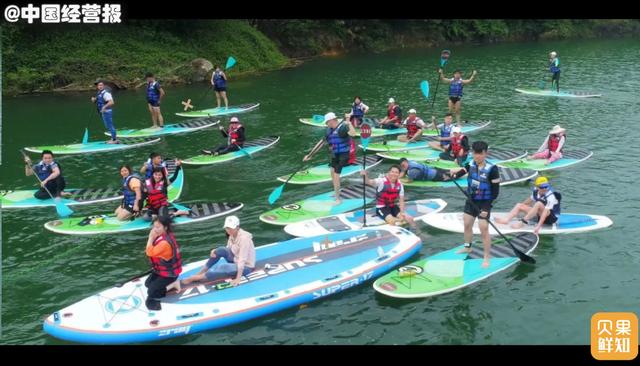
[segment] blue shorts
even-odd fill
[[[214,91],[219,92],[226,92],[227,89],[226,86],[220,87],[214,86]]]

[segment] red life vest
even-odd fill
[[[168,242],[171,246],[173,255],[171,259],[167,261],[159,257],[149,257],[152,267],[153,272],[162,277],[169,277],[167,278],[177,277],[182,272],[181,257],[180,250],[173,234],[168,234],[166,233],[155,239],[152,245],[155,247],[157,245],[163,240]]]
[[[238,130],[242,127],[244,127],[239,123],[232,123],[231,125],[230,123],[228,130],[229,139],[229,143],[230,145],[233,139],[238,145],[241,145],[244,141],[245,140],[240,140],[239,137]]]
[[[395,112],[395,105],[388,107],[388,119],[394,119],[396,117]]]
[[[459,151],[463,149],[461,142],[465,135],[464,134],[460,134],[457,138],[453,136],[450,141],[451,149],[453,156],[458,156],[459,152]]]
[[[550,135],[549,138],[548,145],[549,151],[550,153],[556,151],[556,150],[559,145],[560,141],[562,137],[558,135]],[[562,149],[559,151],[562,152]],[[565,138],[566,140],[566,135]]]
[[[406,119],[407,137],[409,139],[413,138],[420,128],[417,123],[420,119],[417,117],[412,120],[411,121],[410,117]]]
[[[161,207],[168,206],[167,195],[167,190],[164,184],[164,180],[157,183],[154,182],[153,179],[147,179],[145,182],[146,186],[147,200],[147,208],[151,208],[157,210]]]
[[[356,160],[356,147],[355,143],[353,139],[351,139],[350,142],[349,158],[348,163],[349,165],[354,164],[355,164]]]
[[[398,179],[394,185],[389,181],[388,177],[385,177],[383,190],[377,193],[377,205],[380,206],[390,207],[394,207],[396,202],[399,197],[400,191],[402,187],[402,184]]]

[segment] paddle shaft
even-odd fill
[[[146,271],[145,272],[132,277],[121,282],[116,284],[115,287],[121,287],[128,282],[132,281],[139,278],[149,274],[154,270],[150,269]]]
[[[363,227],[366,227],[366,181],[366,177],[364,174],[363,176]],[[367,171],[366,170],[366,148],[364,148],[363,151],[363,170]]]
[[[510,246],[516,255],[524,262],[531,263],[535,263],[535,259],[531,257],[517,249],[505,235],[501,233],[497,227],[493,223],[489,218],[486,218],[487,221]],[[457,187],[467,198],[474,208],[480,212],[480,210],[469,195],[456,181],[456,179],[451,179]],[[480,218],[480,216],[477,217]]]

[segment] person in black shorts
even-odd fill
[[[482,141],[477,141],[472,144],[473,160],[460,169],[451,169],[450,174],[458,178],[468,173],[467,198],[465,205],[463,218],[464,220],[464,233],[465,247],[462,251],[470,252],[472,242],[473,234],[472,227],[477,217],[478,219],[478,226],[480,230],[483,242],[484,250],[484,258],[482,268],[488,268],[490,260],[491,239],[488,228],[492,203],[498,196],[499,192],[500,175],[497,166],[486,161],[488,146],[486,142]]]
[[[455,113],[456,117],[456,121],[458,125],[460,125],[461,105],[461,99],[463,95],[463,86],[473,82],[477,73],[476,69],[473,71],[472,76],[468,79],[462,79],[462,72],[459,70],[455,70],[453,78],[446,78],[443,73],[443,69],[439,69],[440,79],[442,81],[450,84],[448,105],[449,113]]]
[[[351,122],[344,120],[339,123],[336,116],[332,111],[324,116],[324,120],[327,127],[325,137],[319,141],[309,153],[303,158],[303,162],[309,161],[320,149],[325,143],[329,143],[330,153],[330,162],[329,164],[331,172],[336,202],[336,205],[341,204],[340,193],[340,175],[343,167],[349,165],[350,156],[350,152],[352,145],[352,136],[358,135]]]
[[[432,167],[431,166],[402,158],[400,161],[400,165],[401,169],[400,178],[404,178],[404,180],[408,182],[413,181],[444,181],[450,179],[449,170]]]
[[[399,178],[401,171],[399,166],[393,164],[385,177],[373,179],[369,179],[366,171],[362,169],[361,175],[365,177],[366,184],[376,187],[376,214],[388,224],[393,225],[400,225],[405,221],[411,225],[411,227],[416,227],[412,217],[406,213],[404,195],[404,187]]]

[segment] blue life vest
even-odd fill
[[[437,171],[436,169],[413,161],[408,161],[408,166],[407,175],[413,180],[431,180],[436,175]]]
[[[560,70],[559,66],[560,62],[559,58],[554,59],[556,60],[550,61],[549,65],[550,69],[550,72],[555,74],[556,73],[560,72]]]
[[[365,112],[362,103],[361,103],[357,105],[354,103],[353,102],[352,109],[352,116],[354,117],[361,118],[364,116]]]
[[[538,189],[534,188],[533,191],[532,196],[532,200],[542,202],[546,207],[547,202],[547,198],[552,194],[555,196],[558,202],[551,210],[551,214],[552,213],[557,217],[559,217],[561,210],[560,203],[562,198],[561,194],[550,189],[548,191],[544,196],[540,197],[538,194]]]
[[[440,130],[440,137],[445,138],[447,138],[451,136],[451,130],[454,126],[453,123],[449,125],[443,124],[441,129]],[[445,146],[449,145],[450,141],[446,140],[447,141],[442,141],[440,142],[441,146]]]
[[[215,87],[219,88],[223,88],[226,87],[226,81],[222,76],[220,71],[216,71],[213,76],[214,82]]]
[[[145,172],[145,180],[151,178],[153,172],[154,166],[151,160],[152,159],[148,159],[146,163],[147,164],[147,168]],[[166,171],[166,163],[164,160],[160,165],[159,167],[163,167]],[[165,174],[167,173],[169,172],[165,172]]]
[[[122,187],[124,197],[123,198],[122,205],[125,206],[131,206],[135,203],[136,195],[135,191],[131,190],[129,187],[129,183],[132,178],[136,178],[142,182],[140,178],[137,174],[132,174],[122,179],[124,180],[122,180],[123,189]]]
[[[335,129],[327,128],[326,139],[330,146],[333,155],[337,155],[341,153],[348,153],[350,150],[351,141],[351,137],[347,135],[347,137],[339,137],[338,132],[343,125],[342,121]]]
[[[101,114],[102,109],[107,102],[104,98],[104,94],[108,91],[106,89],[102,89],[104,90],[98,92],[96,95],[96,105],[99,113],[100,112]],[[106,109],[106,113],[107,112],[111,110],[111,107],[110,107]]]
[[[42,160],[40,163],[36,164],[33,168],[33,169],[40,180],[42,181],[49,177],[53,172],[53,167],[57,165],[60,170],[60,177],[62,174],[61,166],[54,161],[50,165],[46,165]]]
[[[474,160],[469,164],[470,170],[468,173],[468,184],[467,191],[473,200],[492,200],[492,195],[491,184],[489,177],[490,172],[494,165],[487,162],[485,162],[485,166],[479,170]]]
[[[160,97],[160,84],[156,81],[147,84],[147,101],[150,103],[155,103],[159,101]]]
[[[452,79],[451,84],[450,82],[449,96],[454,97],[462,97],[463,93],[463,85],[462,78],[458,80]]]

